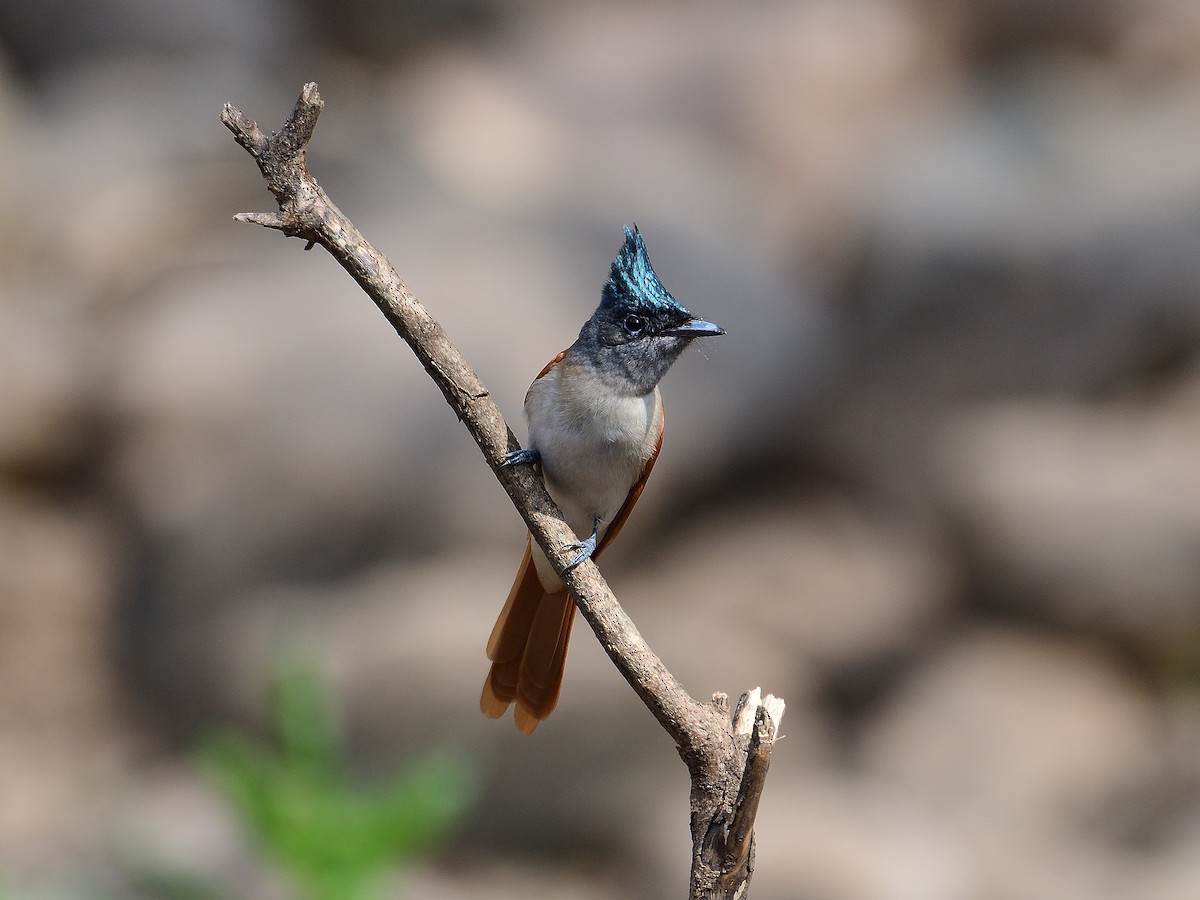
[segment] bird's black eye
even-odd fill
[[[637,336],[643,332],[645,327],[644,320],[639,315],[631,314],[625,317],[622,324],[626,333],[632,336]]]

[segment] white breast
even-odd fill
[[[600,536],[619,511],[655,449],[662,422],[661,399],[657,389],[647,396],[620,396],[566,358],[531,386],[524,405],[529,424],[529,445],[540,453],[546,488],[563,511],[570,526],[581,539],[590,535],[595,517],[601,518]],[[535,554],[540,578],[546,589],[561,589],[561,584],[539,552]]]

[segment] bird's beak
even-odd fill
[[[662,333],[666,335],[693,338],[705,336],[711,336],[722,335],[726,333],[724,329],[712,323],[697,319],[692,319],[681,325],[667,329]]]

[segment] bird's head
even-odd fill
[[[611,267],[610,275],[602,290],[601,303],[582,330],[576,347],[586,352],[609,382],[639,395],[652,390],[692,339],[726,333],[720,327],[695,317],[667,291],[652,268],[643,239],[636,227],[624,229],[625,240]]]

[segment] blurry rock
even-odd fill
[[[1145,785],[1163,776],[1163,722],[1152,699],[1107,659],[1085,647],[1013,631],[989,629],[960,637],[899,689],[892,703],[867,727],[861,749],[865,770],[921,805],[960,833],[971,868],[987,889],[971,896],[1034,896],[1051,898],[1124,897],[1120,878],[1135,857],[1116,844],[1106,827],[1109,810],[1138,803]]]
[[[113,791],[104,808],[112,862],[124,878],[143,887],[157,883],[197,884],[215,891],[252,900],[286,900],[294,889],[253,842],[246,823],[240,820],[232,803],[193,762],[168,758],[142,763],[118,782],[121,791]]]
[[[1164,708],[1169,730],[1163,747],[1169,777],[1157,778],[1138,793],[1138,802],[1122,804],[1111,810],[1111,833],[1143,854],[1130,869],[1128,895],[1151,900],[1186,900],[1200,880],[1200,755],[1195,751],[1200,744],[1200,694],[1194,681],[1189,685],[1177,685]]]
[[[111,656],[118,570],[115,539],[96,515],[85,510],[65,510],[34,496],[6,488],[0,491],[0,545],[5,548],[0,574],[0,676],[0,706],[6,720],[40,724],[109,723],[114,714],[113,677]]]
[[[448,453],[437,445],[456,427],[414,361],[354,286],[317,256],[299,256],[296,266],[236,273],[225,280],[177,278],[154,306],[129,322],[120,351],[113,410],[123,429],[114,462],[116,476],[148,531],[209,544],[208,553],[228,552],[224,568],[258,565],[293,548],[326,540],[343,543],[354,533],[364,539],[365,522],[405,522],[403,530],[416,539],[434,532],[437,522],[405,514],[423,506],[414,500],[430,489],[429,460],[444,464]],[[425,475],[418,478],[412,469],[423,459]],[[464,440],[443,443],[470,449]]]
[[[0,45],[0,159],[5,160],[0,170],[0,201],[7,213],[0,225],[0,273],[7,272],[17,263],[20,255],[13,252],[14,239],[22,232],[22,221],[14,213],[18,207],[16,200],[20,185],[26,178],[33,163],[33,137],[31,123],[24,113],[22,96],[16,79],[11,71],[10,60],[4,48]]]
[[[995,599],[1073,626],[1115,634],[1162,653],[1188,652],[1200,635],[1200,427],[1196,415],[1172,415],[1119,407],[1100,407],[1048,402],[998,405],[962,415],[947,430],[939,467],[949,511],[962,525],[980,571],[979,578]]]
[[[842,290],[848,376],[813,440],[836,465],[882,489],[920,501],[940,476],[928,453],[943,415],[987,398],[1020,394],[1093,394],[1160,377],[1200,345],[1200,273],[1194,249],[1200,239],[1200,157],[1183,149],[1200,141],[1200,116],[1195,91],[1131,91],[1093,67],[1042,64],[1010,72],[960,107],[915,124],[912,144],[896,147],[870,188],[862,245]]]
[[[23,226],[15,236],[21,252],[13,271],[30,270],[85,297],[93,310],[133,309],[177,269],[219,264],[249,249],[238,241],[250,230],[230,220],[250,187],[262,193],[262,179],[217,120],[223,101],[236,102],[253,115],[269,102],[280,104],[279,121],[294,100],[298,84],[281,89],[254,65],[222,56],[173,59],[169,65],[156,57],[133,54],[82,60],[45,78],[25,120],[34,152],[14,193]],[[93,325],[111,324],[100,314]],[[267,120],[263,128],[278,127],[278,122]]]
[[[781,7],[773,17],[741,17],[742,27],[730,27],[721,49],[729,57],[724,70],[733,76],[724,126],[756,163],[761,175],[768,172],[771,188],[762,199],[761,213],[772,226],[766,240],[775,242],[778,253],[790,255],[803,246],[805,258],[794,267],[818,280],[842,264],[856,233],[855,213],[865,201],[863,175],[883,146],[887,146],[911,116],[940,101],[955,81],[944,37],[909,5],[877,0],[821,0]]]
[[[246,56],[275,53],[296,41],[296,28],[282,5],[268,0],[253,0],[243,3],[230,0],[202,0],[166,13],[162,8],[137,0],[117,0],[80,4],[64,0],[40,3],[29,0],[13,0],[0,7],[0,42],[5,44],[20,67],[29,75],[43,75],[49,70],[103,55],[158,54],[173,58],[190,52],[199,55],[230,52],[233,47]]]
[[[1110,51],[1142,4],[1140,0],[1070,0],[1049,4],[1025,0],[923,0],[920,6],[926,10],[934,27],[953,35],[965,53],[987,62],[1026,55],[1068,50],[1092,53]]]
[[[1135,896],[1144,900],[1191,900],[1200,881],[1200,823],[1193,821],[1188,829],[1179,835],[1167,852],[1156,854],[1139,867],[1131,867],[1128,896]]]
[[[484,36],[524,4],[503,0],[410,0],[404,3],[369,0],[348,6],[327,0],[305,0],[293,7],[304,10],[310,36],[324,48],[369,58],[376,64],[391,64],[400,56],[418,51],[431,44],[456,38]]]
[[[97,516],[85,510],[63,510],[41,499],[6,488],[0,491],[0,692],[0,846],[0,864],[7,876],[56,871],[67,848],[97,844],[88,814],[128,750],[126,710],[120,698],[113,658],[117,565],[114,539]]]
[[[788,505],[722,510],[698,524],[681,530],[671,543],[656,552],[638,578],[621,596],[638,617],[646,637],[663,641],[668,653],[673,642],[684,672],[725,674],[711,689],[735,690],[757,684],[790,700],[789,691],[772,682],[772,677],[787,681],[789,669],[802,674],[812,665],[824,670],[867,668],[900,655],[928,633],[949,603],[956,576],[953,563],[935,535],[913,523],[874,514],[843,499],[796,498]],[[725,640],[744,632],[750,652],[724,652]]]
[[[1144,78],[1188,80],[1194,86],[1200,78],[1200,8],[1194,4],[1172,0],[1142,0],[1127,11],[1125,24],[1118,36],[1117,61],[1133,75]]]
[[[1141,781],[1160,759],[1158,748],[1163,732],[1152,699],[1106,658],[1084,647],[1014,631],[981,630],[955,641],[898,691],[894,700],[866,732],[863,753],[868,770],[924,797],[929,804],[965,821],[1021,822],[1034,831],[1077,826],[1094,818],[1113,799]]]
[[[435,897],[445,900],[618,900],[629,897],[631,889],[637,889],[637,885],[626,882],[622,884],[612,869],[602,873],[593,865],[581,866],[576,870],[562,864],[552,865],[542,864],[523,866],[511,861],[483,864],[464,864],[457,860],[452,866],[425,868],[397,879],[396,896]],[[639,889],[638,896],[649,897]]]
[[[503,601],[515,562],[493,553],[474,553],[470,567],[458,561],[384,564],[356,577],[325,586],[281,583],[240,596],[212,624],[220,654],[215,687],[225,712],[261,718],[265,688],[282,653],[304,648],[331,682],[351,732],[360,746],[386,746],[388,755],[419,751],[427,735],[456,733],[465,725],[477,733],[486,721],[478,712],[477,701],[487,667],[483,648]]]
[[[0,301],[0,473],[44,476],[78,463],[87,450],[86,439],[90,436],[94,415],[96,362],[80,322],[75,317],[79,312],[48,289],[46,296],[14,297],[11,293]]]
[[[831,769],[779,771],[773,763],[756,823],[756,863],[752,886],[753,896],[767,900],[791,900],[800,896],[827,900],[955,900],[987,896],[976,891],[960,837],[945,822],[880,781],[859,778]]]

